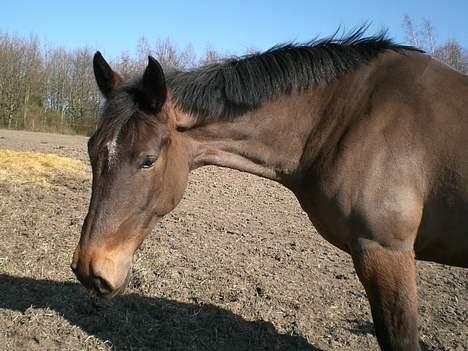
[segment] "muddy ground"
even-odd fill
[[[119,350],[378,350],[365,293],[355,274],[349,257],[323,240],[317,233],[290,192],[275,183],[234,171],[208,167],[193,172],[185,197],[177,209],[158,226],[136,255],[132,281],[124,296],[109,301],[93,298],[78,284],[69,268],[71,258],[87,208],[90,186],[90,178],[56,176],[48,187],[32,184],[16,185],[0,184],[0,350],[102,350],[112,348]],[[423,350],[468,350],[468,270],[419,261],[418,270],[420,336]],[[84,137],[66,136],[0,130],[0,148],[53,153],[87,161]]]

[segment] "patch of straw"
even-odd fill
[[[42,153],[30,152],[20,152],[4,149],[0,149],[0,183],[20,184],[29,183],[37,183],[43,185],[48,185],[53,177],[59,175],[79,176],[86,177],[89,172],[88,167],[81,161],[55,155]]]

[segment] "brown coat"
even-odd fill
[[[93,174],[93,191],[90,207],[74,257],[72,267],[83,284],[101,294],[112,296],[122,291],[128,282],[133,253],[158,221],[178,204],[184,192],[190,170],[206,165],[215,165],[237,169],[277,181],[292,190],[323,238],[352,255],[357,273],[368,295],[379,343],[383,350],[418,350],[416,303],[415,258],[468,268],[468,78],[416,50],[395,45],[383,37],[364,39],[359,36],[348,40],[321,42],[301,47],[284,46],[264,54],[203,68],[191,73],[180,72],[166,78],[158,62],[151,58],[141,80],[127,84],[107,64],[98,52],[93,63],[97,82],[107,101],[99,128],[89,143]]]

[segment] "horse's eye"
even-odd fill
[[[141,165],[141,168],[148,169],[146,168],[151,168],[154,164],[156,162],[157,158],[156,156],[147,156],[144,160]]]

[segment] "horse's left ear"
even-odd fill
[[[96,81],[99,89],[106,99],[108,98],[113,91],[122,83],[122,79],[119,74],[113,71],[102,55],[98,50],[93,57],[93,68],[95,76]]]
[[[160,112],[163,105],[166,100],[167,95],[167,91],[166,82],[163,70],[159,62],[150,55],[148,58],[148,64],[144,72],[142,80],[143,96],[144,101],[142,101],[144,106],[141,107],[146,108],[150,113],[156,113]]]

